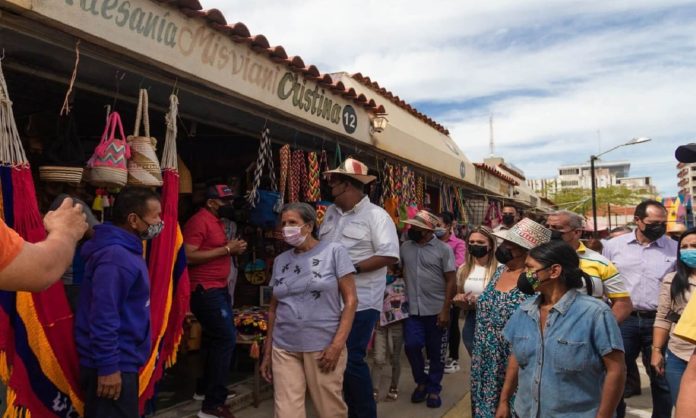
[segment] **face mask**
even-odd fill
[[[435,236],[439,239],[442,238],[447,234],[447,230],[443,229],[438,229],[434,231]]]
[[[495,252],[495,256],[498,262],[502,264],[506,264],[514,259],[514,256],[509,248],[503,247],[498,247]]]
[[[537,272],[522,272],[519,277],[517,282],[517,286],[520,291],[525,294],[530,295],[534,295],[540,284],[537,274]]]
[[[680,250],[680,257],[679,255],[680,260],[686,264],[689,268],[696,268],[696,249],[686,249],[684,250]]]
[[[511,226],[514,222],[514,215],[510,214],[504,214],[502,217],[503,224],[504,224],[507,226]]]
[[[219,208],[217,212],[219,217],[221,218],[225,218],[229,220],[233,219],[235,215],[235,209],[233,205],[224,205]]]
[[[297,247],[303,244],[307,237],[307,236],[302,235],[301,230],[302,226],[287,226],[283,228],[283,233],[284,241],[288,244],[294,247]]]
[[[151,240],[158,236],[162,231],[164,227],[164,220],[159,223],[155,224],[148,224],[147,230],[139,234],[140,238],[143,240]]]
[[[558,230],[551,230],[551,240],[562,240],[563,238],[563,232]]]
[[[655,241],[663,236],[666,232],[666,225],[662,224],[645,224],[645,229],[641,231],[643,235],[651,241]]]
[[[407,233],[408,237],[411,241],[418,242],[422,241],[423,236],[423,232],[418,230],[413,229],[415,228],[410,228]]]
[[[476,258],[480,258],[488,254],[490,250],[487,246],[479,245],[469,245],[468,249],[471,255]]]

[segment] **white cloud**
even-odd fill
[[[317,64],[323,73],[342,70],[367,74],[406,100],[434,109],[432,116],[450,128],[453,137],[474,161],[488,154],[488,114],[495,114],[497,152],[526,170],[529,177],[553,175],[558,164],[585,161],[597,148],[597,130],[601,131],[603,150],[639,134],[655,138],[650,144],[616,150],[606,158],[635,160],[632,175],[653,175],[660,189],[672,193],[676,190],[675,166],[664,162],[673,161],[673,148],[696,137],[691,115],[696,104],[696,34],[692,30],[696,12],[693,2],[636,0],[628,2],[586,1],[503,0],[494,2],[365,0],[340,3],[315,0],[273,0],[252,2],[203,0],[204,8],[219,7],[230,22],[243,21],[254,34],[264,33],[272,44],[282,44],[290,55],[301,55],[306,63]]]

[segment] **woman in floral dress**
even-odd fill
[[[524,219],[508,230],[500,231],[494,234],[504,240],[495,253],[497,259],[502,264],[476,302],[477,320],[474,338],[474,348],[472,358],[472,372],[471,376],[473,417],[478,418],[494,418],[504,380],[510,349],[502,334],[505,325],[522,301],[528,297],[517,288],[517,282],[520,274],[524,272],[524,265],[529,249],[550,240],[551,231],[539,224],[528,219]]]

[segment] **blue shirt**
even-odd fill
[[[518,388],[514,406],[515,412],[521,417],[595,417],[600,404],[606,370],[603,363],[603,357],[615,350],[625,351],[619,327],[609,307],[601,301],[571,289],[550,309],[544,335],[539,330],[541,294],[525,301],[513,315],[505,327],[503,334],[519,364]]]
[[[602,254],[612,262],[617,267],[628,290],[634,309],[653,311],[657,310],[661,282],[666,274],[675,271],[678,243],[671,238],[664,236],[646,245],[642,245],[636,238],[636,232],[616,237],[608,241],[604,247]]]

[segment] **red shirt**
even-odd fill
[[[213,215],[209,210],[202,208],[187,222],[183,230],[184,244],[195,246],[200,250],[204,251],[224,247],[228,242],[222,221]],[[227,286],[227,282],[231,267],[231,257],[227,255],[223,255],[206,263],[197,265],[189,265],[189,272],[191,287],[194,290],[199,283],[204,289],[222,288]]]

